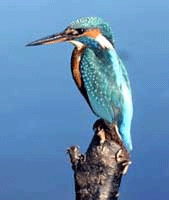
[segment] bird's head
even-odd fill
[[[94,48],[112,48],[114,41],[112,31],[108,23],[103,20],[102,18],[94,17],[86,17],[77,20],[73,22],[62,32],[58,34],[54,34],[50,36],[40,39],[28,44],[29,45],[25,45],[28,46],[47,45],[66,41],[71,43],[75,45],[77,48],[81,48],[83,46]]]

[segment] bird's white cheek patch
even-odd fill
[[[72,40],[69,42],[73,44],[79,49],[80,49],[84,47],[84,44],[78,41]]]
[[[95,39],[100,45],[102,48],[112,49],[113,47],[111,43],[110,43],[108,39],[101,34],[99,34]]]

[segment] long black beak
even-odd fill
[[[63,32],[61,33],[52,35],[38,40],[32,42],[26,45],[27,46],[33,46],[42,45],[46,45],[51,44],[58,43],[70,40],[71,39],[69,35],[68,35]]]

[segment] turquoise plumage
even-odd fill
[[[67,41],[75,45],[75,48],[72,55],[72,69],[73,77],[76,83],[82,94],[85,98],[92,110],[97,116],[102,118],[108,123],[117,124],[118,130],[122,138],[127,149],[130,151],[132,150],[131,131],[131,124],[133,112],[132,100],[130,83],[126,69],[118,55],[115,49],[114,44],[114,39],[113,34],[111,28],[107,22],[100,18],[94,17],[87,17],[78,20],[70,24],[63,33],[53,35],[31,43],[27,46],[33,46],[43,44],[49,44]]]
[[[116,122],[118,126],[121,135],[123,139],[128,150],[132,150],[132,143],[131,141],[130,130],[133,110],[132,109],[131,90],[126,70],[120,59],[116,53],[117,52],[108,51],[104,53],[105,59],[97,57],[95,53],[89,47],[84,53],[84,55],[81,61],[81,71],[84,82],[85,87],[88,95],[91,106],[96,115],[109,122],[112,123]]]

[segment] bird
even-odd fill
[[[30,43],[25,46],[32,46],[53,44],[63,42],[67,42],[73,44],[74,48],[71,59],[71,69],[74,81],[90,107],[94,114],[104,120],[108,124],[115,124],[119,135],[125,146],[128,151],[132,151],[131,128],[133,113],[132,93],[128,73],[124,65],[115,48],[115,43],[114,34],[109,23],[100,17],[84,17],[74,21],[62,32],[48,36]]]

